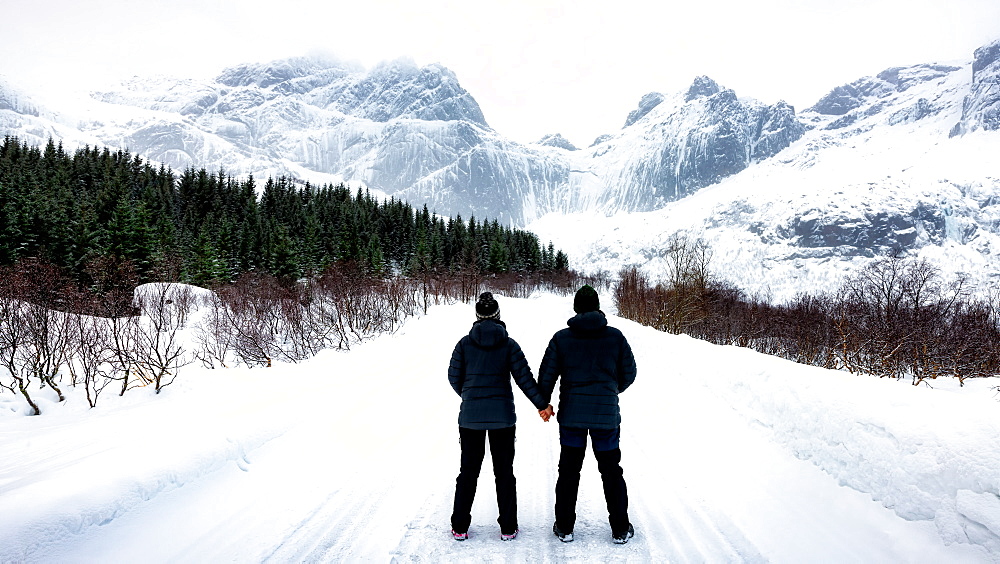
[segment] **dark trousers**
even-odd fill
[[[515,425],[507,428],[485,431],[459,427],[461,446],[461,462],[460,473],[456,480],[456,489],[451,523],[454,530],[461,533],[467,532],[471,522],[471,510],[485,453],[485,446],[487,434],[489,435],[489,443],[496,485],[497,501],[499,512],[498,522],[502,533],[511,534],[518,528],[517,517],[516,482],[512,468],[515,451]]]
[[[561,449],[556,487],[556,503],[555,507],[556,523],[560,530],[566,533],[574,531],[576,517],[576,507],[581,471],[587,447],[569,446],[562,444]],[[627,487],[620,464],[621,458],[621,448],[598,451],[596,443],[594,453],[602,480],[609,518],[609,523],[613,533],[625,532],[629,527]]]

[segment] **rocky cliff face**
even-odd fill
[[[751,99],[739,99],[734,91],[724,88],[708,77],[698,77],[687,91],[670,96],[654,93],[644,96],[636,110],[630,113],[623,130],[603,140],[588,151],[587,158],[574,161],[574,170],[579,171],[571,181],[581,186],[582,193],[598,193],[601,185],[615,187],[596,194],[588,205],[607,211],[646,211],[655,209],[744,170],[753,163],[771,157],[801,137],[807,127],[796,118],[794,108],[783,102],[767,105]]]
[[[971,90],[964,100],[962,116],[961,120],[952,131],[952,136],[981,129],[989,131],[1000,129],[1000,40],[975,50],[972,68],[972,77]]]

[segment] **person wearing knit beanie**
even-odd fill
[[[573,541],[580,476],[589,440],[601,475],[613,542],[623,544],[635,535],[635,529],[628,516],[628,492],[621,465],[620,431],[621,417],[618,395],[631,386],[637,376],[635,359],[627,340],[621,331],[608,325],[608,320],[600,308],[599,296],[593,287],[585,285],[576,292],[573,305],[576,315],[567,321],[568,326],[553,335],[545,352],[538,374],[538,386],[545,402],[550,402],[559,380],[559,411],[556,415],[559,423],[560,453],[555,491],[555,520],[552,533],[562,542]]]
[[[522,350],[516,341],[508,335],[505,323],[500,320],[499,304],[490,292],[483,292],[475,303],[476,320],[471,329],[456,345],[448,369],[449,383],[461,399],[458,421],[461,455],[460,472],[456,480],[455,495],[451,520],[453,539],[460,541],[468,540],[472,517],[471,512],[488,439],[496,487],[501,541],[515,540],[518,534],[516,481],[513,471],[516,417],[512,381],[541,414],[550,413],[552,408],[542,397]]]
[[[589,285],[583,285],[577,292],[574,299],[574,311],[578,314],[600,310],[600,304],[599,297],[595,289]]]
[[[475,307],[477,319],[499,319],[499,305],[498,303],[490,292],[484,292],[479,297]]]

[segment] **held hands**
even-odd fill
[[[555,413],[553,406],[551,404],[545,409],[537,411],[544,422],[548,422],[549,420]]]

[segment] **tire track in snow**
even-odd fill
[[[371,496],[358,495],[354,490],[339,489],[321,503],[288,534],[274,550],[263,558],[262,562],[329,562],[362,557],[365,537],[381,533],[370,529],[373,516],[381,507],[389,490],[374,491]]]
[[[688,562],[763,562],[767,560],[740,529],[722,512],[703,499],[697,498],[684,481],[673,476],[670,469],[661,468],[655,460],[662,460],[662,456],[650,457],[650,450],[664,445],[642,445],[632,440],[631,433],[623,432],[624,446],[629,457],[623,464],[630,494],[630,515],[640,537],[647,543],[651,561]]]

